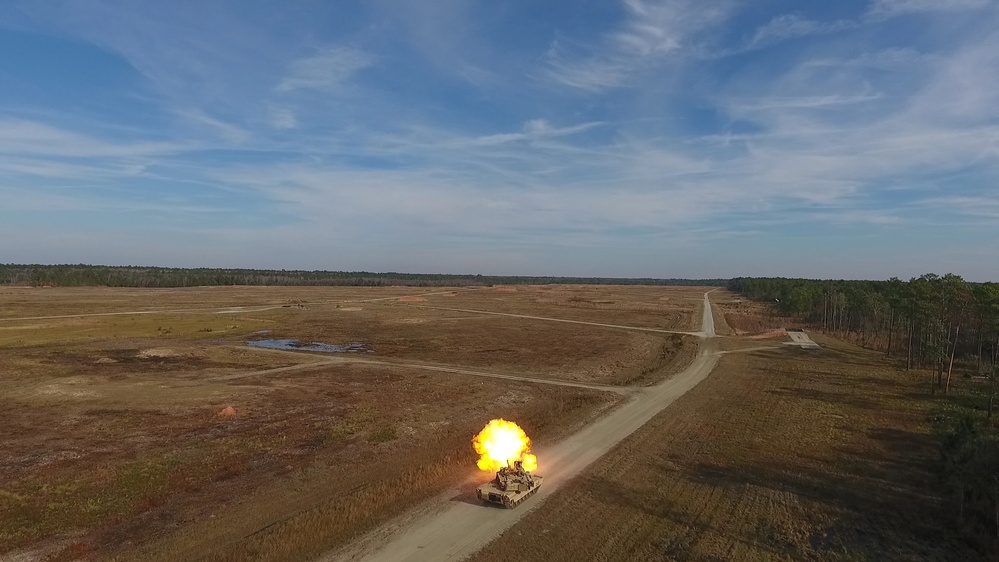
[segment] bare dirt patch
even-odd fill
[[[155,348],[151,349],[142,350],[137,353],[137,357],[142,358],[162,358],[173,357],[177,355],[177,352],[173,350],[165,348]]]

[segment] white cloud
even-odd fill
[[[729,3],[716,1],[696,2],[689,0],[623,0],[627,14],[620,27],[604,37],[591,55],[581,57],[555,42],[547,54],[547,77],[557,84],[584,91],[597,92],[628,85],[637,73],[661,62],[668,57],[687,51],[696,52],[697,45],[691,42],[699,33],[723,20],[729,14]]]
[[[512,186],[498,178],[492,181],[467,179],[456,173],[438,169],[417,172],[338,170],[306,165],[289,165],[264,169],[250,168],[222,173],[220,180],[249,187],[294,210],[306,221],[321,221],[325,228],[349,232],[363,225],[383,225],[391,230],[404,229],[416,235],[446,232],[461,235],[509,235],[530,230],[598,232],[608,228],[630,228],[673,229],[700,220],[710,214],[712,201],[733,195],[720,192],[714,198],[710,190],[701,188],[661,189],[634,186],[575,190],[570,198],[558,186]]]
[[[762,198],[788,197],[831,208],[823,217],[873,217],[876,224],[881,213],[863,207],[886,190],[930,191],[943,188],[937,185],[940,175],[975,169],[999,169],[999,54],[999,34],[962,46],[947,55],[927,56],[896,49],[846,59],[824,54],[817,59],[806,58],[780,76],[751,77],[730,83],[730,90],[719,93],[718,100],[732,119],[756,124],[758,132],[714,139],[719,143],[734,142],[746,148],[748,157],[742,160],[753,188]],[[915,196],[895,194],[892,200],[908,200]]]
[[[317,90],[323,92],[335,92],[353,75],[358,71],[373,64],[374,57],[363,51],[355,48],[343,46],[326,47],[313,55],[296,60],[291,64],[287,74],[280,82],[276,88],[277,92],[291,92],[297,90]]]

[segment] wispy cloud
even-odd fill
[[[775,17],[755,31],[752,38],[743,48],[728,52],[728,54],[754,49],[792,39],[832,34],[858,29],[867,23],[880,22],[899,16],[910,14],[951,12],[956,13],[985,8],[993,4],[992,0],[874,0],[864,13],[853,19],[840,19],[829,21],[821,21],[806,18],[797,13],[785,13]]]
[[[770,96],[754,102],[748,100],[746,104],[741,106],[739,111],[766,111],[780,109],[784,110],[826,108],[874,101],[882,97],[882,94],[875,93],[873,94],[847,95],[840,94],[817,96]]]
[[[267,118],[268,123],[273,127],[279,129],[293,129],[297,127],[298,121],[294,111],[288,108],[272,108],[268,109]]]
[[[762,27],[758,28],[745,49],[752,49],[790,39],[805,37],[809,36],[834,33],[856,28],[860,23],[849,20],[839,20],[828,22],[822,22],[806,19],[797,14],[784,14],[776,17]]]
[[[993,0],[873,0],[867,14],[868,18],[876,20],[907,14],[930,12],[950,12],[980,9],[994,4]]]
[[[201,128],[209,129],[213,134],[220,136],[224,140],[233,144],[243,144],[251,138],[251,134],[245,129],[240,127],[213,117],[198,109],[186,109],[178,111],[178,115],[189,122]]]
[[[558,41],[549,48],[547,77],[557,84],[589,92],[597,92],[629,85],[639,72],[653,68],[665,59],[683,52],[696,50],[697,44],[690,42],[699,33],[723,20],[730,13],[728,2],[694,2],[686,0],[624,0],[626,15],[619,27],[605,36],[591,53],[580,55],[578,51],[584,50],[579,43],[564,48]]]
[[[0,153],[8,155],[25,155],[50,158],[66,157],[71,158],[100,158],[104,157],[119,158],[161,155],[175,153],[183,149],[184,144],[173,142],[113,142],[65,130],[42,123],[15,119],[0,120]]]
[[[374,56],[355,48],[344,46],[326,47],[313,55],[296,60],[291,64],[287,74],[276,87],[277,92],[291,92],[297,90],[316,90],[322,92],[335,92],[356,72],[374,63]]]
[[[567,136],[586,131],[601,124],[597,122],[587,123],[566,127],[552,127],[545,119],[534,119],[525,123],[522,131],[514,133],[501,133],[474,138],[473,142],[478,145],[495,145],[518,141],[530,141]]]

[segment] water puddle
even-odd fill
[[[342,345],[337,345],[319,342],[311,342],[307,343],[294,339],[264,339],[260,340],[247,341],[246,344],[250,346],[271,349],[295,351],[307,351],[327,353],[370,353],[372,350],[362,343],[350,343]]]

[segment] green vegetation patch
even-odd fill
[[[373,432],[369,437],[369,441],[376,443],[383,443],[397,439],[396,429],[393,427],[383,427]]]

